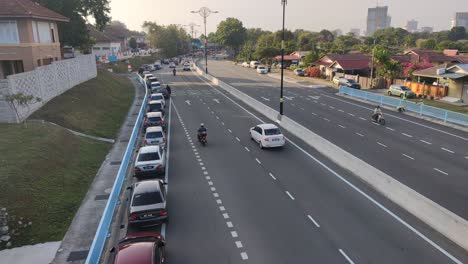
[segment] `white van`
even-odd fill
[[[251,67],[249,68],[253,68],[255,69],[259,66],[257,65],[260,65],[260,62],[256,61],[251,61],[249,66]]]

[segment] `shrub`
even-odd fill
[[[311,77],[318,78],[321,76],[321,72],[318,68],[314,67],[313,66],[310,70],[309,76]]]

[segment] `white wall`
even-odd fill
[[[99,42],[94,45],[92,49],[92,54],[94,54],[96,56],[107,56],[116,55],[116,53],[121,52],[121,43],[119,42]]]
[[[84,55],[71,59],[55,61],[50,65],[39,67],[32,71],[22,73],[8,76],[6,80],[0,83],[0,118],[0,122],[18,122],[14,112],[3,99],[3,95],[21,93],[41,98],[41,102],[36,103],[27,107],[21,107],[19,112],[20,120],[24,120],[30,115],[50,100],[71,88],[79,84],[97,76],[96,60],[94,55]]]

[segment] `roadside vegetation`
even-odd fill
[[[157,60],[160,59],[160,56],[156,54],[151,54],[153,55],[145,56],[138,56],[131,58],[127,60],[120,61],[103,65],[103,67],[107,69],[111,69],[114,73],[128,73],[128,65],[130,64],[132,67],[132,71],[137,71],[139,67],[143,64],[149,64],[153,63]]]
[[[104,70],[100,70],[97,77],[79,85],[59,96],[53,99],[40,109],[33,114],[29,119],[38,119],[48,121],[73,130],[94,136],[109,138],[115,138],[134,98],[134,89],[130,80],[126,77],[111,73]]]

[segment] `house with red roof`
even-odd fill
[[[0,0],[0,79],[4,79],[9,75],[33,70],[37,67],[50,64],[54,61],[61,60],[61,54],[57,22],[68,22],[69,19],[30,0]]]

